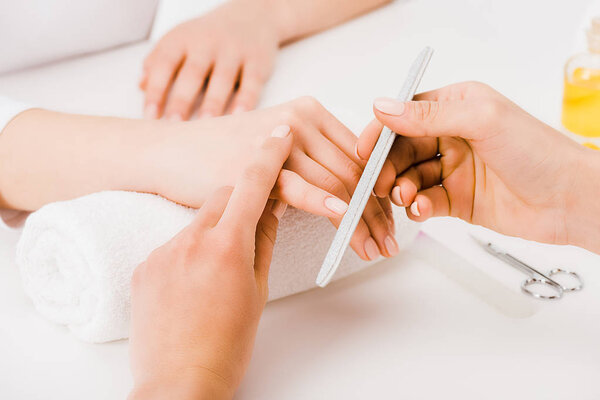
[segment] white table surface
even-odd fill
[[[237,399],[334,399],[392,398],[425,399],[444,397],[470,399],[534,398],[539,399],[600,399],[600,261],[600,257],[576,248],[541,245],[485,232],[481,233],[510,249],[515,254],[546,268],[563,265],[575,268],[585,278],[586,288],[557,302],[542,302],[522,297],[530,312],[524,319],[505,316],[434,267],[409,252],[332,285],[268,304],[259,328],[254,357]],[[420,89],[430,89],[463,80],[482,80],[494,86],[538,117],[555,126],[560,112],[562,67],[571,50],[574,36],[587,1],[506,0],[502,1],[453,0],[396,1],[398,2],[343,26],[292,45],[281,52],[278,68],[265,91],[263,105],[271,105],[304,94],[314,95],[357,132],[369,121],[373,97],[395,94],[412,59],[425,44],[437,49]],[[126,341],[92,346],[75,340],[64,328],[51,324],[38,316],[23,292],[13,256],[17,234],[0,231],[0,399],[104,399],[125,397],[131,385]],[[0,77],[0,93],[60,110],[139,117],[143,96],[135,89],[142,58],[149,44],[140,44],[101,54]],[[477,248],[466,235],[478,229],[448,218],[426,222],[423,229],[468,259],[483,272],[518,294],[522,276]]]

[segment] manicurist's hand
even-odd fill
[[[435,216],[455,216],[469,222],[491,228],[502,233],[549,243],[577,245],[598,251],[600,240],[600,229],[596,225],[598,206],[593,201],[600,193],[598,179],[600,158],[598,154],[575,143],[554,129],[539,121],[491,88],[479,83],[461,83],[418,95],[413,102],[401,102],[385,98],[377,99],[374,104],[375,120],[363,131],[358,144],[358,153],[363,158],[368,158],[384,124],[399,134],[375,187],[375,192],[380,196],[389,196],[396,205],[407,207],[407,215],[413,220],[422,221]]]
[[[159,140],[147,139],[156,143],[147,153],[146,160],[142,162],[145,180],[152,180],[149,185],[137,190],[159,194],[174,201],[194,207],[202,206],[207,194],[224,185],[233,185],[247,163],[253,158],[258,144],[275,128],[285,131],[291,129],[293,136],[292,150],[273,190],[272,197],[300,209],[329,218],[335,226],[339,225],[362,172],[365,163],[356,156],[355,148],[357,137],[313,98],[301,98],[291,102],[267,109],[260,110],[218,118],[167,124],[171,127]],[[393,235],[393,220],[389,199],[372,196],[367,206],[350,244],[362,259],[371,260],[381,256],[393,256],[399,251]]]
[[[194,111],[193,107],[206,83],[206,88],[198,112],[201,117],[219,116],[225,112],[228,101],[235,91],[230,108],[233,112],[250,110],[255,107],[263,86],[271,73],[279,45],[279,38],[270,8],[259,7],[251,1],[230,1],[203,16],[186,22],[176,27],[160,40],[145,61],[140,87],[145,91],[145,117],[157,118],[163,115],[178,120],[190,118]]]
[[[135,386],[129,398],[138,399],[227,399],[232,397],[244,374],[250,360],[258,323],[268,295],[268,274],[279,218],[284,210],[279,203],[269,200],[269,195],[292,148],[293,137],[289,134],[282,137],[272,137],[265,140],[233,189],[229,187],[221,188],[207,200],[192,223],[169,242],[156,250],[134,272],[131,291],[132,315],[130,342],[131,364]]]

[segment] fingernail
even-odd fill
[[[175,122],[179,122],[183,121],[183,117],[179,114],[176,113],[169,116],[169,121]]]
[[[157,119],[158,117],[158,106],[153,103],[149,103],[151,104],[147,104],[144,110],[144,117],[147,119]]]
[[[247,109],[243,106],[236,106],[232,111],[232,115],[242,113],[247,111]]]
[[[396,204],[397,205],[402,207],[404,205],[401,198],[401,193],[400,188],[399,186],[395,186],[392,190],[392,198]]]
[[[394,256],[398,254],[399,253],[399,249],[396,241],[394,237],[390,235],[390,236],[386,237],[386,238],[384,242],[387,252],[391,255],[389,256]]]
[[[339,215],[344,215],[348,208],[348,204],[340,199],[339,199],[335,197],[327,197],[324,202],[326,207],[330,210]]]
[[[359,160],[363,160],[363,159],[360,155],[358,151],[358,143],[356,143],[354,149],[355,154],[356,156]]]
[[[287,204],[281,201],[277,200],[273,203],[271,211],[275,217],[280,221],[285,212],[287,208]]]
[[[387,98],[377,98],[374,102],[374,107],[380,111],[386,114],[399,116],[403,114],[405,110],[405,103],[393,99]]]
[[[419,209],[418,204],[416,201],[411,204],[410,209],[411,213],[416,216],[420,216],[421,215]]]
[[[364,249],[369,260],[374,260],[378,258],[379,258],[380,254],[378,247],[376,243],[372,237],[370,237],[365,241],[364,248]]]
[[[290,131],[290,127],[286,125],[282,125],[275,127],[272,132],[271,135],[273,137],[283,138],[289,135]]]

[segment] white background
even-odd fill
[[[557,302],[539,302],[518,293],[522,276],[475,247],[466,234],[477,229],[457,221],[441,219],[426,223],[424,229],[475,264],[479,271],[508,288],[514,307],[522,307],[524,317],[514,318],[489,305],[485,294],[476,295],[457,283],[461,277],[420,260],[412,251],[327,287],[268,304],[260,326],[253,360],[237,399],[426,398],[503,399],[508,397],[546,399],[599,399],[600,349],[600,258],[580,249],[541,245],[479,232],[543,269],[565,265],[578,271],[585,280],[586,288]],[[587,1],[503,0],[423,0],[401,1],[335,29],[290,46],[281,52],[277,70],[265,90],[263,105],[271,105],[306,93],[317,97],[357,133],[369,121],[373,97],[396,94],[412,59],[425,44],[437,50],[420,89],[429,89],[464,80],[480,80],[489,83],[544,121],[558,127],[562,82],[562,66],[570,55]],[[75,340],[64,328],[50,324],[37,315],[23,292],[13,261],[17,234],[1,232],[0,241],[0,399],[104,399],[125,397],[131,385],[126,341],[92,346]],[[141,113],[142,95],[135,89],[142,59],[150,44],[139,44],[94,56],[0,77],[1,93],[59,110],[138,117]]]

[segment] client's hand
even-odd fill
[[[199,110],[200,117],[219,116],[223,114],[231,95],[235,93],[230,109],[234,112],[250,110],[255,107],[263,86],[271,73],[279,45],[279,36],[270,10],[252,2],[238,1],[226,3],[205,15],[181,24],[165,35],[146,59],[140,86],[145,92],[145,117],[157,118],[164,114],[171,119],[188,119],[193,111],[193,107],[206,84],[206,88]]]
[[[471,223],[482,225],[506,234],[557,244],[577,244],[585,247],[586,215],[590,210],[590,198],[597,198],[600,189],[595,184],[595,193],[588,187],[598,180],[598,155],[568,139],[557,131],[539,121],[489,87],[479,83],[462,83],[415,96],[416,101],[403,103],[390,99],[377,99],[374,105],[376,119],[365,130],[359,139],[358,152],[362,158],[368,158],[384,124],[401,135],[397,137],[375,188],[377,196],[390,196],[395,204],[407,207],[407,215],[414,220],[421,221],[434,216],[455,216]],[[598,248],[598,230],[594,236]]]
[[[149,137],[146,141],[154,147],[147,153],[149,157],[143,163],[145,180],[152,179],[152,184],[139,190],[160,194],[174,201],[194,207],[201,206],[207,194],[224,185],[233,185],[267,133],[279,125],[281,130],[290,127],[294,138],[291,153],[272,193],[272,197],[311,213],[328,217],[336,227],[339,223],[360,177],[364,163],[355,154],[356,136],[315,100],[310,98],[302,98],[285,104],[267,109],[218,118],[190,122],[164,123],[170,130],[157,141]],[[362,259],[376,259],[379,255],[392,256],[399,252],[393,234],[393,219],[388,198],[378,199],[372,195],[350,244]]]
[[[173,398],[216,399],[231,398],[241,379],[250,360],[257,327],[268,293],[268,274],[279,218],[283,210],[269,195],[292,148],[293,137],[289,134],[283,137],[271,137],[266,140],[234,188],[221,188],[205,203],[192,223],[169,242],[152,253],[146,262],[137,267],[132,278],[132,321],[130,343],[131,362],[134,384],[130,399],[153,399]]]

